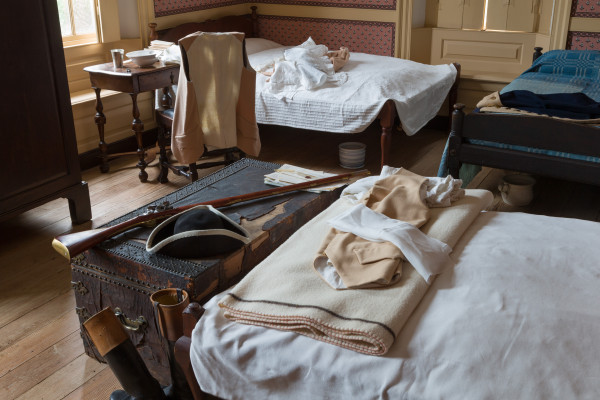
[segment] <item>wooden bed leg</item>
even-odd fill
[[[461,65],[458,63],[453,63],[457,71],[457,74],[454,82],[449,92],[448,97],[448,130],[451,131],[452,121],[452,117],[455,103],[457,105],[458,93],[458,89],[460,81],[461,69]]]
[[[387,100],[379,114],[380,125],[382,133],[381,134],[381,169],[385,165],[389,165],[389,155],[392,138],[392,132],[395,120],[397,114],[394,102],[391,100]]]
[[[197,303],[190,303],[183,312],[183,328],[184,336],[181,337],[176,341],[174,351],[176,361],[178,362],[185,375],[193,396],[195,400],[205,400],[211,398],[201,391],[197,381],[192,367],[190,358],[191,338],[192,331],[204,312],[204,309]]]
[[[453,178],[458,179],[459,177],[460,164],[459,157],[460,146],[462,142],[462,130],[464,117],[465,115],[463,111],[465,105],[460,103],[454,104],[454,110],[452,114],[452,123],[449,137],[448,152],[448,163],[449,173]]]

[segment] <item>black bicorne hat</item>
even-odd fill
[[[167,219],[154,228],[147,240],[146,251],[153,253],[159,253],[179,258],[204,258],[229,253],[250,242],[249,232],[241,226],[210,205],[200,205],[175,215]]]

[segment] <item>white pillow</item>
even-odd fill
[[[257,38],[246,38],[246,50],[248,55],[271,49],[283,46],[282,45],[273,41],[267,39]]]
[[[284,53],[286,49],[290,48],[290,46],[279,46],[279,47],[266,50],[255,53],[248,56],[250,64],[256,72],[263,72],[272,68],[275,62],[284,60]]]

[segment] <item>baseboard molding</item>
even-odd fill
[[[108,152],[110,158],[110,154],[122,153],[136,151],[137,149],[137,142],[135,136],[133,136],[108,144]],[[101,154],[99,149],[96,149],[79,154],[79,163],[82,171],[99,166],[101,159]],[[143,132],[143,144],[144,148],[150,148],[155,146],[157,139],[157,128],[146,131]]]

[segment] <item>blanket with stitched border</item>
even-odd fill
[[[313,263],[316,252],[329,229],[326,222],[354,205],[342,197],[301,228],[225,295],[219,305],[223,309],[225,317],[241,323],[291,331],[365,354],[382,355],[386,353],[404,324],[428,289],[427,283],[408,262],[404,263],[402,277],[397,283],[382,289],[335,290],[322,280],[314,270]],[[492,195],[488,190],[468,190],[465,197],[447,208],[434,208],[430,210],[430,220],[420,229],[426,234],[453,246],[479,213],[491,203]]]

